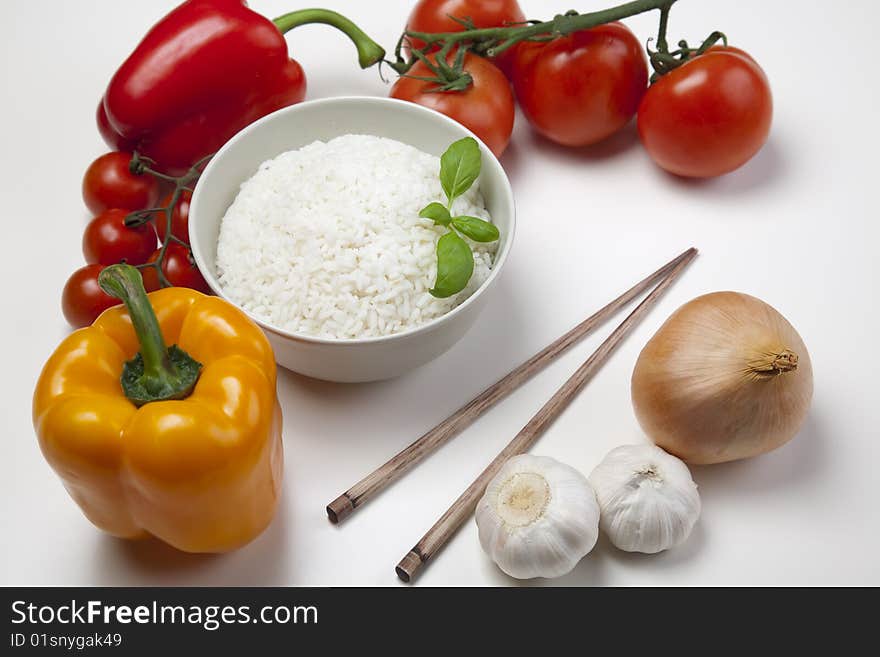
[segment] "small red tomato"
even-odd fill
[[[620,23],[610,23],[545,42],[524,42],[518,50],[514,66],[513,81],[517,99],[527,119],[535,130],[554,142],[568,146],[586,146],[605,139],[625,126],[634,115],[647,88],[648,76],[646,59],[639,41],[627,27]]]
[[[108,308],[120,304],[120,300],[106,294],[100,287],[97,280],[99,274],[104,269],[104,265],[90,264],[75,271],[65,284],[62,295],[62,310],[65,318],[72,327],[79,328],[91,325],[100,314]]]
[[[525,22],[525,16],[516,0],[420,0],[411,11],[405,30],[430,33],[457,32],[465,30],[464,25],[454,19],[469,19],[477,29],[507,26]],[[492,60],[506,75],[510,75],[517,45],[508,49]],[[416,48],[423,48],[424,42],[414,39],[410,43]],[[409,45],[405,43],[404,52],[409,52]]]
[[[87,226],[83,235],[82,248],[86,262],[92,264],[96,263],[107,265],[123,262],[132,265],[144,264],[156,248],[157,242],[155,230],[149,222],[135,227],[125,226],[125,220],[129,213],[125,210],[113,209],[104,212],[93,219]]]
[[[172,213],[172,235],[181,240],[189,244],[188,223],[188,216],[192,193],[188,191],[183,191]],[[164,212],[155,213],[155,226],[161,243],[165,241],[167,219]],[[167,207],[171,202],[173,194],[169,194],[159,202],[159,207]]]
[[[703,178],[718,176],[739,168],[756,154],[767,140],[772,120],[772,97],[767,76],[751,56],[736,48],[716,46],[663,76],[651,86],[641,103],[638,113],[638,128],[643,145],[656,164],[674,174],[686,177]]]
[[[170,284],[176,287],[187,287],[208,294],[212,293],[209,287],[196,266],[188,249],[177,243],[169,243],[162,265],[162,271]],[[149,293],[162,287],[155,267],[141,269],[145,288]],[[157,261],[162,249],[157,249],[150,257],[148,262],[153,263]]]
[[[476,134],[496,156],[500,156],[508,146],[514,123],[515,105],[509,82],[499,68],[485,59],[467,52],[463,62],[463,70],[472,76],[473,83],[463,91],[436,91],[437,83],[414,78],[434,76],[423,62],[416,63],[405,77],[399,78],[390,91],[391,97],[416,103],[433,109],[455,120]],[[452,52],[447,59],[450,64],[455,61]],[[434,61],[432,54],[428,59]]]
[[[137,175],[130,173],[129,166],[132,155],[126,152],[110,152],[96,159],[88,168],[84,176],[82,186],[83,198],[87,207],[96,215],[108,209],[118,208],[133,211],[144,209],[154,206],[159,194],[159,185],[157,180],[149,174]]]

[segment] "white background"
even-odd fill
[[[283,502],[271,527],[250,546],[226,556],[185,556],[157,542],[125,542],[101,534],[85,520],[39,452],[30,421],[31,393],[42,364],[68,330],[59,308],[60,291],[68,275],[81,265],[80,238],[88,218],[80,197],[81,174],[105,148],[94,127],[94,109],[112,73],[151,24],[175,4],[172,0],[141,2],[4,0],[0,5],[2,83],[0,87],[0,178],[3,188],[3,286],[0,463],[0,584],[223,585],[394,585],[397,561],[605,335],[581,344],[342,526],[330,526],[323,511],[327,502],[528,356],[641,277],[693,243],[703,254],[535,448],[587,472],[615,445],[645,440],[630,409],[629,378],[639,350],[673,309],[700,293],[730,288],[760,296],[789,318],[809,346],[815,372],[815,402],[801,434],[783,449],[753,460],[693,470],[703,498],[703,515],[689,543],[656,557],[618,553],[604,540],[571,574],[552,583],[569,585],[880,584],[878,337],[877,281],[878,94],[874,66],[879,6],[871,2],[797,2],[681,0],[671,14],[671,41],[686,37],[694,42],[718,28],[759,60],[771,79],[776,107],[770,142],[747,167],[720,180],[698,183],[675,180],[652,166],[631,127],[602,145],[583,151],[560,148],[534,137],[520,116],[504,164],[511,178],[518,204],[518,233],[511,260],[478,324],[451,353],[395,381],[364,385],[332,385],[281,372],[279,390],[285,414],[286,469]],[[308,71],[310,99],[342,94],[384,95],[389,90],[374,71],[360,72],[349,43],[329,28],[310,25],[287,36],[292,52]],[[514,585],[480,550],[475,525],[470,521],[418,580],[425,585]],[[412,4],[406,0],[327,0],[326,5],[349,15],[386,47],[392,46]],[[546,18],[573,5],[586,11],[603,5],[592,0],[522,1],[529,18]],[[310,4],[287,0],[253,0],[250,6],[271,17]],[[655,32],[656,14],[628,21],[642,41]]]

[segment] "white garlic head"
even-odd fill
[[[586,477],[577,470],[554,459],[525,454],[510,458],[491,481],[477,506],[475,516],[482,548],[505,573],[519,579],[539,577],[551,578],[567,574],[594,546],[598,537],[599,509],[595,495]]]
[[[600,523],[601,529],[618,548],[630,552],[656,553],[670,548],[686,540],[700,515],[701,503],[697,488],[686,465],[679,459],[652,444],[624,445],[613,449],[593,471],[589,477],[601,510]]]

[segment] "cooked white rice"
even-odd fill
[[[417,215],[429,202],[445,200],[439,181],[440,159],[397,141],[365,135],[345,135],[326,142],[316,142],[263,163],[255,175],[245,182],[222,220],[217,255],[219,280],[229,298],[257,317],[284,330],[326,338],[346,339],[389,335],[416,327],[450,311],[471,295],[488,278],[497,244],[473,244],[475,268],[467,289],[452,297],[440,300],[428,294],[436,276],[436,242],[446,230]],[[476,185],[453,205],[453,214],[465,214],[491,220]]]

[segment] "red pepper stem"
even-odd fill
[[[356,47],[361,68],[366,69],[382,61],[385,55],[385,50],[373,40],[354,23],[343,15],[327,9],[303,9],[286,14],[277,18],[273,22],[282,34],[302,25],[319,23],[332,26],[346,34]]]
[[[184,398],[190,394],[198,377],[201,365],[182,350],[175,346],[167,349],[155,312],[145,291],[140,273],[136,268],[122,263],[105,267],[98,276],[98,283],[104,292],[123,301],[128,311],[141,348],[136,357],[125,364],[121,379],[122,388],[129,400],[139,406],[152,401]]]

